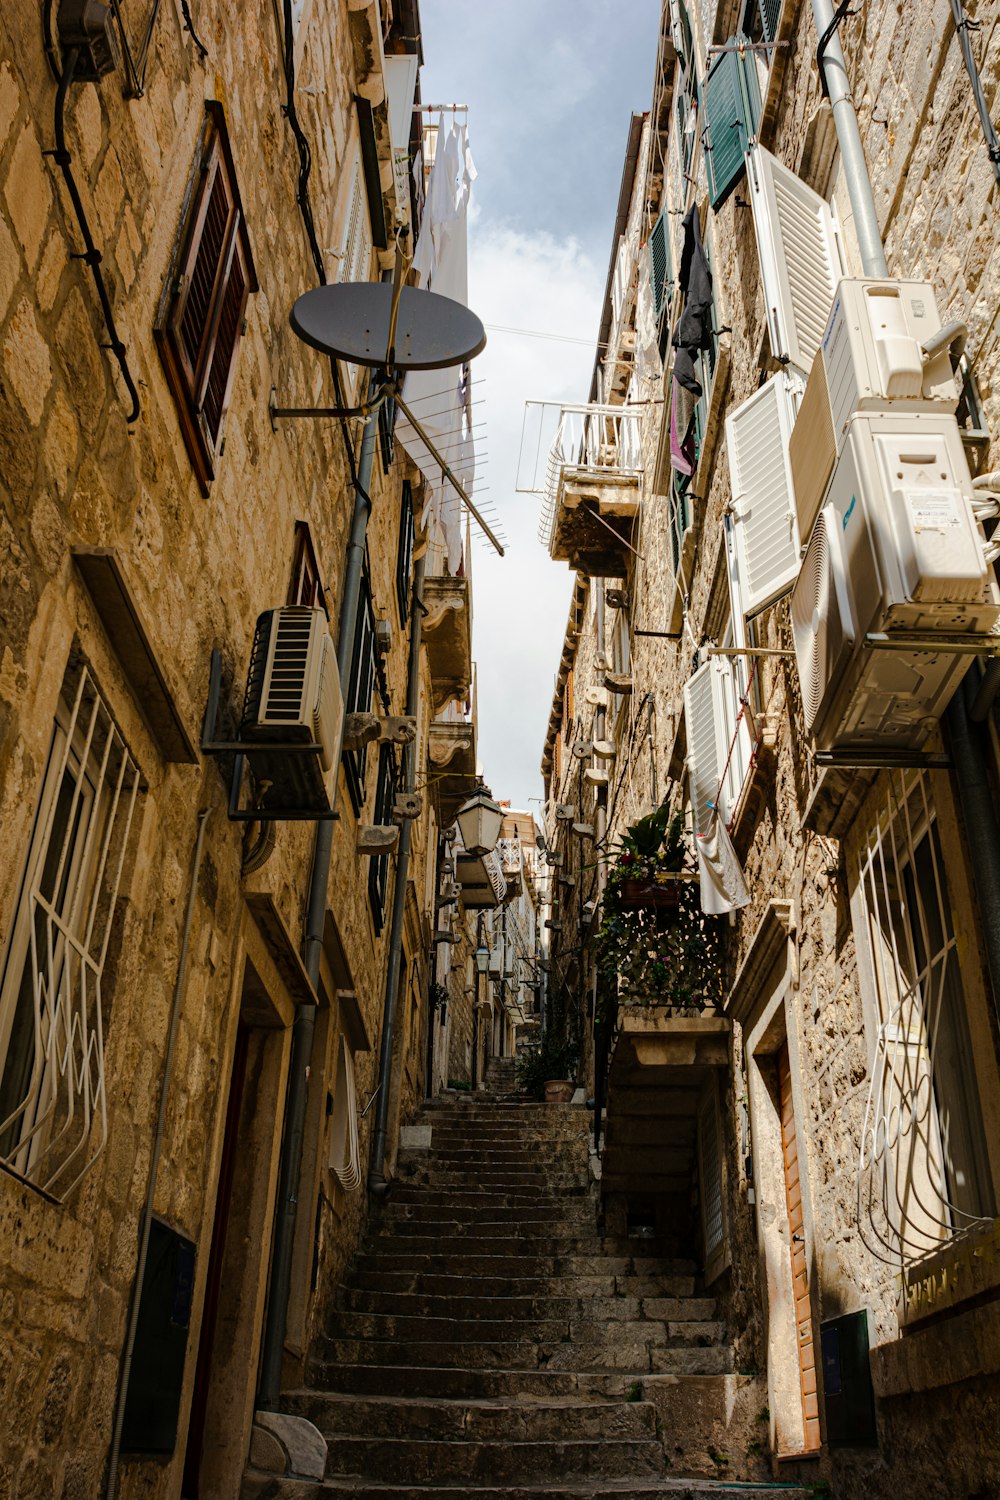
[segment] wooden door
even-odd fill
[[[788,1216],[798,1360],[803,1411],[804,1451],[814,1452],[822,1446],[819,1422],[815,1348],[810,1304],[799,1165],[788,1049],[785,1043],[777,1057],[786,1202]]]

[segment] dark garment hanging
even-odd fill
[[[685,302],[672,338],[675,351],[674,376],[681,386],[699,399],[703,391],[696,374],[695,356],[711,346],[713,310],[712,297],[713,277],[701,240],[699,214],[696,206],[691,206],[683,221],[684,235],[678,282]]]

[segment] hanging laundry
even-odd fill
[[[710,804],[709,825],[707,833],[696,835],[696,847],[700,876],[701,909],[705,914],[716,915],[729,912],[749,904],[750,896],[741,864],[731,841],[726,825],[717,808]]]
[[[672,337],[674,352],[672,394],[671,439],[671,462],[681,473],[693,473],[694,449],[694,417],[697,404],[703,393],[696,366],[696,355],[711,348],[713,322],[712,273],[702,244],[698,208],[692,205],[683,219],[683,242],[679,273],[679,283],[683,298],[683,309]]]
[[[468,305],[468,256],[467,213],[472,183],[477,175],[469,147],[466,123],[454,123],[445,140],[443,118],[438,125],[438,146],[428,183],[423,220],[412,266],[420,286]],[[403,390],[404,398],[439,449],[446,453],[450,466],[471,496],[475,471],[475,456],[471,430],[471,380],[467,363],[457,371],[453,368],[409,372]],[[420,437],[401,414],[394,429],[397,438],[423,474],[425,501],[420,525],[436,531],[446,550],[449,572],[457,577],[463,561],[461,502]]]

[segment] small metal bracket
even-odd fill
[[[977,655],[1000,656],[1000,636],[988,633],[940,633],[900,631],[890,633],[868,633],[863,643],[867,650],[924,651],[932,654]]]
[[[820,768],[881,770],[886,769],[923,769],[948,770],[954,767],[950,757],[942,752],[927,752],[858,747],[831,751],[816,751],[814,755],[815,762]]]
[[[269,420],[273,432],[277,431],[276,423],[279,419],[328,418],[365,418],[372,412],[378,410],[395,391],[390,384],[381,386],[376,396],[371,400],[354,407],[279,407],[277,403],[276,388],[271,386],[268,406]]]
[[[211,656],[209,690],[200,743],[201,753],[211,755],[230,754],[234,756],[228,807],[228,819],[233,822],[266,823],[293,821],[327,822],[339,820],[339,813],[334,810],[319,810],[303,808],[272,810],[239,807],[240,792],[247,755],[256,749],[274,753],[298,755],[316,755],[321,753],[321,745],[274,741],[259,746],[240,740],[219,740],[216,735],[221,689],[222,656],[219,648],[213,648]]]

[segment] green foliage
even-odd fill
[[[573,1039],[558,1035],[549,1030],[540,1044],[525,1051],[519,1060],[517,1070],[517,1081],[520,1092],[536,1098],[543,1098],[545,1083],[551,1080],[574,1080],[579,1056],[579,1045]]]
[[[624,1396],[624,1401],[630,1403],[640,1402],[642,1399],[642,1382],[638,1380],[633,1380],[626,1390]]]
[[[606,1015],[609,1001],[616,998],[618,1005],[667,1006],[674,1010],[702,1012],[716,1009],[722,1002],[721,932],[718,918],[708,917],[701,911],[699,885],[695,879],[676,879],[679,874],[693,875],[697,864],[688,845],[680,813],[668,819],[664,807],[633,825],[617,846],[617,857],[610,869],[603,901],[603,919],[596,937],[596,951],[600,978],[598,1019]],[[649,901],[635,906],[625,883],[636,881],[649,890]],[[658,904],[658,893],[671,900],[669,905]]]

